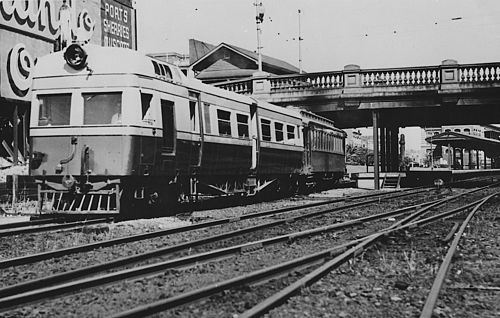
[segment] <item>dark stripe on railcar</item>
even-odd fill
[[[344,155],[318,151],[311,151],[311,164],[313,172],[344,172],[345,166]]]
[[[251,145],[241,145],[205,142],[203,152],[203,157],[201,169],[201,173],[204,175],[248,175],[249,171],[251,167],[252,149]]]
[[[251,166],[251,146],[220,143],[205,142],[203,148],[202,160],[200,169],[198,175],[209,176],[236,175],[247,175]],[[178,140],[177,143],[175,155],[160,155],[161,159],[161,173],[175,174],[175,170],[179,170],[180,174],[184,175],[189,173],[191,167],[198,165],[200,143],[196,141],[182,140]]]
[[[302,168],[302,151],[298,151],[278,149],[272,148],[260,147],[260,155],[258,173],[260,175],[265,175],[288,174],[296,172]]]

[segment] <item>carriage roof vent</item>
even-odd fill
[[[172,73],[172,72],[169,66],[165,64],[157,62],[153,60],[151,61],[154,67],[155,74],[159,76],[161,78],[167,80],[173,80]]]

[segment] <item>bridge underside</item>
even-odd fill
[[[487,92],[483,91],[471,93],[449,94],[411,94],[405,98],[393,96],[389,98],[378,97],[333,98],[333,99],[313,97],[309,96],[307,102],[298,98],[280,104],[286,106],[300,106],[334,121],[337,127],[342,128],[373,127],[374,141],[374,165],[384,172],[401,170],[401,160],[404,150],[399,149],[398,134],[398,128],[415,126],[426,127],[437,127],[445,125],[495,124],[500,123],[500,88],[490,88]],[[375,169],[375,179],[378,179],[378,169]],[[279,104],[284,99],[271,101]]]
[[[373,126],[372,117],[373,111],[378,111],[381,125],[403,127],[419,126],[424,127],[436,127],[446,125],[481,124],[493,124],[500,123],[500,90],[494,95],[488,94],[488,96],[434,98],[436,99],[423,98],[419,100],[406,100],[378,101],[373,99],[369,101],[351,100],[324,100],[316,102],[310,100],[306,103],[296,102],[273,102],[287,106],[300,106],[334,121],[338,128],[353,128]]]

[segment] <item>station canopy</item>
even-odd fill
[[[462,134],[457,132],[444,132],[424,139],[428,142],[440,146],[450,146],[454,148],[459,148],[471,150],[479,150],[484,151],[489,154],[500,155],[500,140],[475,136],[466,134]]]

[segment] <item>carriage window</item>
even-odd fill
[[[248,116],[246,115],[241,114],[237,114],[237,119],[238,135],[239,137],[243,137],[248,138],[249,136]]]
[[[141,93],[141,101],[142,115],[142,119],[145,119],[145,117],[147,113],[151,106],[151,102],[153,95],[151,94]]]
[[[261,119],[261,120],[262,140],[267,141],[271,141],[271,123],[270,121],[265,119]]]
[[[276,141],[283,141],[284,139],[283,128],[283,124],[281,123],[277,123],[276,121],[275,126],[275,133]]]
[[[222,110],[217,110],[218,124],[219,135],[231,135],[231,133],[230,112]]]
[[[121,100],[122,98],[121,93],[89,93],[85,94],[82,94],[84,101],[84,124],[88,125],[99,124],[121,124]]]
[[[196,121],[197,101],[191,101],[189,102],[190,118],[190,127],[191,131],[196,131],[196,126],[197,128]]]
[[[287,138],[288,140],[292,140],[295,139],[295,126],[289,125],[287,125]]]
[[[71,94],[60,94],[58,95],[45,95],[39,96],[39,102],[40,106],[39,115],[39,119],[38,126],[63,125],[69,125],[70,121]]]
[[[207,133],[211,133],[211,129],[210,114],[210,104],[208,103],[204,103],[204,112],[205,126],[204,124],[205,132]]]

